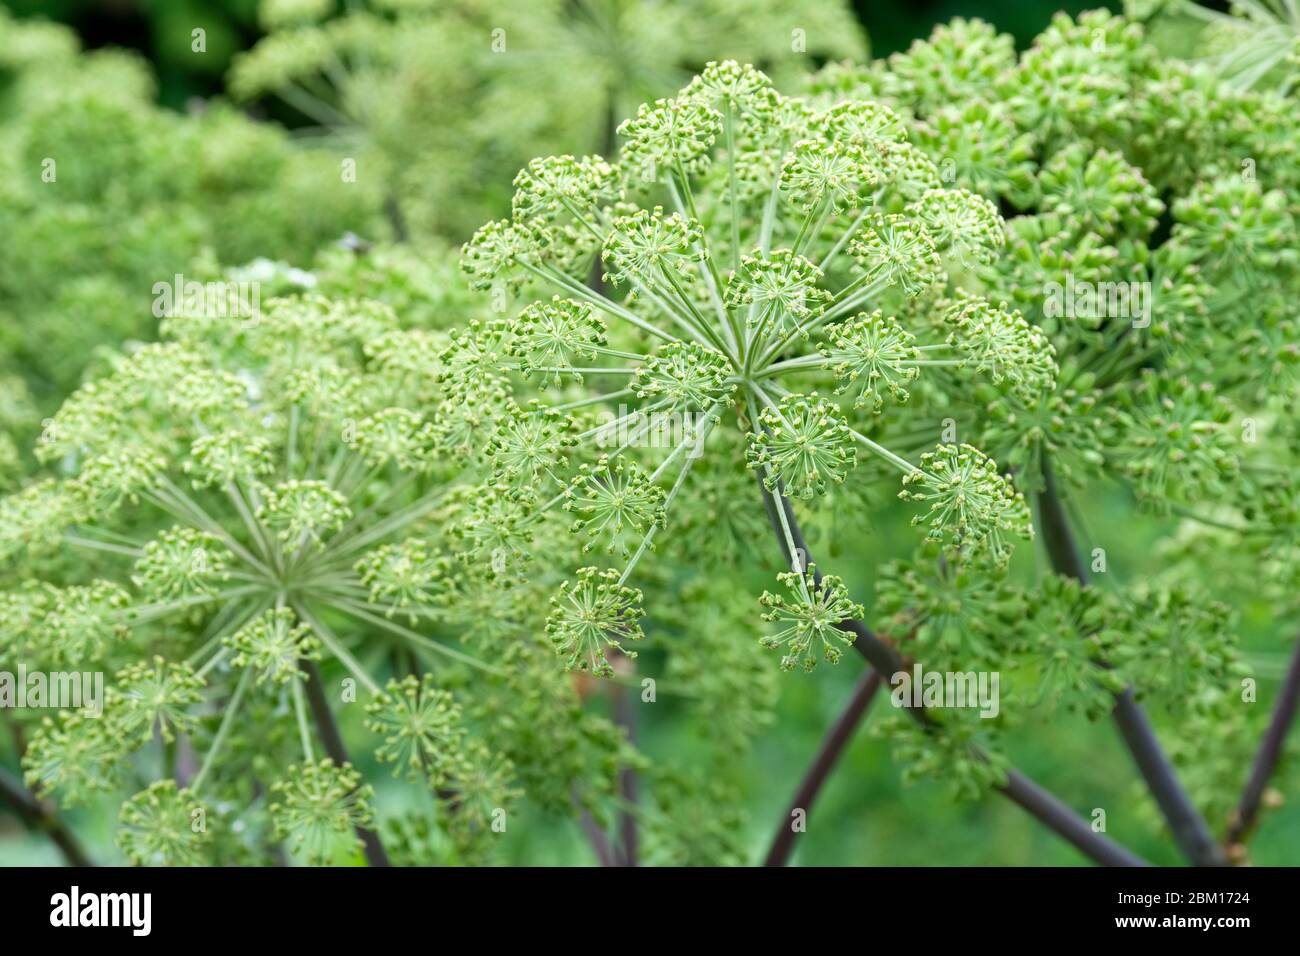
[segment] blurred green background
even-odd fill
[[[40,16],[64,22],[75,28],[88,48],[112,45],[137,49],[153,63],[159,78],[163,103],[180,109],[189,97],[214,95],[222,90],[222,79],[234,53],[250,48],[261,34],[257,24],[257,0],[21,0],[5,0],[1,4],[20,16]],[[1055,12],[1062,10],[1073,14],[1083,10],[1104,8],[1119,12],[1121,3],[1079,0],[855,0],[853,5],[868,34],[873,55],[884,56],[907,47],[913,39],[926,37],[934,25],[957,16],[984,18],[1001,31],[1012,34],[1023,48],[1046,26]],[[190,29],[199,24],[207,30],[208,56],[198,59],[190,54]]]
[[[1007,801],[994,798],[975,804],[955,804],[941,786],[927,782],[905,787],[890,760],[888,743],[870,733],[870,724],[888,704],[882,693],[811,814],[794,860],[838,865],[1082,865],[1084,858]],[[5,0],[16,15],[50,17],[75,27],[87,47],[122,46],[139,50],[157,69],[162,103],[183,110],[190,98],[219,95],[232,56],[257,41],[256,0]],[[1156,831],[1154,810],[1112,725],[1064,718],[1049,725],[1024,727],[1014,735],[1010,757],[1024,772],[1050,788],[1086,816],[1095,807],[1106,809],[1110,835],[1157,864],[1181,863],[1170,841]],[[861,674],[855,659],[837,668],[821,668],[813,676],[782,680],[778,722],[763,736],[749,758],[752,786],[745,813],[751,861],[760,860],[803,770]],[[856,8],[877,57],[903,48],[953,16],[981,17],[1026,45],[1060,9],[1072,12],[1119,3],[1006,0],[979,2],[904,0],[857,0]],[[1150,557],[1149,544],[1166,528],[1157,517],[1135,516],[1134,504],[1118,491],[1098,490],[1082,509],[1094,519],[1089,538],[1107,546],[1116,583],[1141,575]],[[514,860],[589,865],[593,857],[574,826],[539,819],[514,828],[507,855]],[[649,711],[641,729],[641,744],[651,754],[688,755],[698,740],[669,699]],[[1293,804],[1266,814],[1252,846],[1255,864],[1289,863],[1287,848],[1300,845],[1300,810]],[[0,864],[58,864],[60,856],[48,842],[27,834],[15,818],[0,810]],[[1271,688],[1284,663],[1277,636],[1259,626],[1267,614],[1246,612],[1242,637],[1247,659]],[[112,860],[112,806],[105,804],[76,809],[67,816],[97,859]],[[872,595],[871,566],[853,564],[854,541],[839,540],[835,565],[858,597]],[[913,536],[883,524],[864,545],[880,558],[900,557]],[[195,58],[189,51],[190,30],[198,23],[207,29],[208,56]],[[379,788],[379,810],[401,796],[385,790],[386,774],[370,773]],[[640,673],[654,675],[655,657],[646,654]],[[755,593],[769,582],[766,575],[755,580]],[[813,540],[815,551],[829,547]],[[1032,563],[1029,548],[1020,557]]]

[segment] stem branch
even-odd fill
[[[863,674],[847,704],[828,732],[792,800],[781,822],[763,865],[767,867],[784,867],[791,856],[798,833],[793,826],[793,817],[797,810],[809,813],[821,788],[831,773],[882,683],[879,672],[869,668]]]
[[[28,827],[47,836],[59,849],[69,866],[89,867],[94,865],[86,854],[77,838],[47,804],[38,798],[22,784],[20,780],[0,767],[0,801],[10,805]]]
[[[1281,755],[1285,739],[1300,705],[1300,642],[1298,642],[1270,721],[1239,803],[1230,820],[1225,843],[1232,845],[1241,843],[1253,828],[1265,788]]]
[[[1062,801],[1013,768],[1008,771],[1006,783],[996,788],[1002,793],[1095,862],[1107,866],[1148,866],[1144,860],[1102,834],[1096,832]],[[856,637],[852,647],[883,677],[905,670],[904,663],[896,649],[878,636],[863,622],[855,619],[846,619],[837,626]],[[805,567],[814,564],[790,504],[784,493],[774,495],[759,481],[765,505],[788,565],[793,557],[786,542],[787,532],[794,547],[802,552]],[[909,715],[923,724],[931,720],[921,707],[908,708]],[[821,572],[814,567],[814,584],[820,583]]]
[[[1116,697],[1116,706],[1112,715],[1137,766],[1169,825],[1176,841],[1191,863],[1198,866],[1224,866],[1227,860],[1202,816],[1185,792],[1172,765],[1160,744],[1144,710],[1135,698],[1133,688],[1129,687]],[[1054,570],[1085,585],[1089,584],[1089,572],[1076,545],[1048,458],[1044,453],[1042,460],[1044,486],[1038,497],[1044,543]]]
[[[307,674],[306,692],[317,730],[326,753],[337,767],[351,764],[337,724],[330,710],[319,669],[312,660],[300,660],[301,669]],[[357,825],[356,831],[363,844],[365,857],[370,867],[387,867],[391,864],[377,832]]]

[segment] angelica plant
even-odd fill
[[[21,483],[21,476],[30,468],[30,461],[25,457],[24,448],[29,445],[37,419],[36,410],[29,391],[23,379],[17,376],[0,376],[0,488],[8,492]]]
[[[1286,492],[1275,492],[1296,447],[1279,427],[1264,441],[1255,432],[1295,399],[1292,297],[1295,291],[1292,196],[1296,182],[1294,111],[1277,91],[1251,90],[1220,63],[1185,64],[1158,56],[1138,24],[1100,11],[1056,20],[1022,55],[982,22],[957,21],[882,63],[828,67],[810,86],[823,103],[845,96],[882,101],[916,120],[917,142],[947,180],[1024,212],[1005,222],[1005,249],[979,266],[969,292],[1004,296],[1052,346],[1059,372],[1046,388],[996,392],[984,385],[956,395],[950,413],[1035,496],[1036,525],[1053,573],[1029,589],[1014,584],[1004,597],[991,582],[956,569],[914,564],[886,577],[879,588],[885,606],[925,658],[1009,661],[1041,674],[1047,701],[1096,716],[1113,710],[1160,809],[1189,858],[1202,863],[1222,861],[1217,835],[1236,859],[1258,804],[1225,814],[1242,781],[1220,771],[1210,788],[1188,755],[1206,753],[1173,727],[1167,755],[1137,699],[1203,727],[1210,719],[1241,728],[1247,722],[1239,685],[1244,668],[1223,588],[1205,588],[1201,573],[1129,569],[1113,584],[1105,540],[1090,536],[1077,507],[1101,478],[1126,488],[1143,509],[1239,532],[1232,547],[1275,554],[1291,540]],[[1249,734],[1215,735],[1246,764]],[[1293,601],[1274,604],[1276,626],[1294,629]],[[1267,780],[1277,747],[1256,769]],[[1195,782],[1181,786],[1173,762]]]
[[[779,94],[760,70],[726,61],[711,64],[674,98],[644,105],[618,128],[626,141],[616,159],[563,156],[534,160],[517,175],[513,218],[487,224],[465,248],[462,265],[474,286],[499,296],[537,290],[517,321],[478,325],[457,342],[467,374],[482,376],[484,356],[492,355],[495,380],[546,398],[520,410],[509,426],[511,444],[528,451],[533,467],[508,469],[484,494],[526,493],[533,523],[568,524],[582,563],[554,597],[547,627],[563,666],[610,676],[613,652],[627,658],[642,639],[643,595],[635,583],[660,538],[672,546],[675,523],[703,519],[719,488],[741,488],[757,477],[756,524],[736,520],[714,528],[712,547],[735,561],[752,542],[725,538],[726,531],[759,531],[765,510],[790,569],[762,600],[774,630],[760,638],[786,670],[839,661],[850,646],[887,674],[902,669],[895,651],[861,622],[861,608],[839,578],[822,575],[809,556],[790,500],[814,504],[836,486],[894,476],[894,495],[911,505],[930,557],[984,575],[1001,573],[1016,539],[1032,536],[1030,508],[1007,474],[979,448],[947,437],[936,411],[977,386],[1026,397],[1052,391],[1058,372],[1049,338],[1009,304],[967,290],[1003,251],[1004,227],[995,204],[967,189],[944,189],[937,166],[908,141],[904,120],[887,106],[869,102],[814,103]],[[961,762],[927,761],[954,771],[963,792],[997,788],[1101,861],[1134,862],[1125,850],[1086,837],[1068,809],[940,716],[916,711],[920,736],[967,753]],[[892,436],[923,435],[929,409],[933,447],[908,459],[888,446]],[[582,281],[598,257],[608,290],[593,289]]]
[[[387,860],[384,818],[339,725],[365,725],[377,760],[426,794],[424,813],[441,835],[439,859],[480,860],[527,785],[538,781],[535,802],[569,814],[601,792],[601,761],[616,762],[624,744],[606,723],[577,711],[572,691],[532,666],[534,637],[518,632],[518,602],[533,601],[501,536],[482,532],[497,519],[465,492],[485,468],[475,453],[502,412],[498,396],[447,391],[438,383],[442,342],[432,331],[403,329],[383,303],[303,294],[269,301],[255,323],[184,312],[164,321],[164,340],[118,357],[110,372],[76,391],[47,425],[36,451],[63,476],[32,483],[0,502],[0,553],[27,571],[19,586],[4,591],[0,650],[30,667],[102,669],[112,674],[102,717],[65,712],[32,728],[24,762],[28,786],[67,805],[124,792],[117,843],[135,863],[265,862],[278,844],[309,863]],[[569,746],[569,765],[557,766],[511,727],[515,721]]]
[[[536,288],[537,301],[514,322],[477,330],[474,354],[493,349],[529,392],[558,393],[550,409],[578,416],[576,447],[554,440],[540,515],[567,510],[584,554],[604,552],[608,571],[586,566],[556,597],[548,625],[564,666],[611,674],[610,651],[633,652],[642,635],[634,571],[691,505],[696,476],[715,485],[743,461],[761,480],[770,521],[793,568],[763,601],[783,667],[810,669],[854,646],[888,675],[900,659],[872,635],[842,581],[813,567],[789,500],[815,502],[834,486],[865,481],[859,459],[873,458],[899,471],[900,498],[919,507],[926,547],[902,574],[913,587],[886,602],[906,650],[947,669],[1015,664],[1039,675],[1039,686],[1012,689],[1012,701],[1114,716],[1175,839],[1195,863],[1225,859],[1201,811],[1222,801],[1193,803],[1141,702],[1171,713],[1222,707],[1244,669],[1229,611],[1183,580],[1132,583],[1111,598],[1093,591],[1064,503],[1071,489],[1105,474],[1158,513],[1183,513],[1212,495],[1252,500],[1286,446],[1274,441],[1256,465],[1233,427],[1246,408],[1266,411],[1293,393],[1286,299],[1294,276],[1285,190],[1294,180],[1284,107],[1275,94],[1238,91],[1198,69],[1162,62],[1131,23],[1100,13],[1059,19],[1022,58],[983,24],[958,22],[883,66],[831,68],[813,82],[811,101],[781,97],[755,69],[714,63],[675,98],[645,105],[619,128],[626,142],[616,159],[557,157],[532,161],[515,179],[514,217],[485,226],[466,247],[463,265],[475,286],[501,295]],[[919,771],[941,771],[962,795],[1016,787],[996,751],[1005,720],[968,734],[959,723],[925,712],[898,754]],[[1030,586],[1003,579],[1012,539],[1037,525],[1054,574]],[[1181,123],[1166,116],[1173,89],[1210,89],[1269,123],[1252,129],[1223,107]],[[1203,171],[1170,161],[1191,138],[1211,146]],[[584,285],[588,263],[599,257],[607,290]],[[1035,496],[1037,517],[987,452]],[[945,421],[973,443],[945,440],[926,451]],[[665,415],[683,426],[669,442],[653,432]],[[1208,367],[1208,357],[1237,354],[1242,363]],[[948,50],[955,70],[926,70]],[[1004,223],[998,201],[1027,211]],[[1134,299],[1098,301],[1118,284]],[[1073,95],[1094,108],[1065,108]]]
[[[80,55],[60,31],[30,28],[0,51],[17,110],[0,118],[12,175],[0,209],[19,235],[5,270],[40,321],[9,331],[25,380],[0,378],[0,660],[107,673],[104,713],[10,718],[26,781],[0,773],[0,796],[77,862],[86,856],[51,804],[111,807],[120,857],[136,863],[478,864],[514,860],[520,821],[575,824],[602,865],[743,864],[753,846],[751,752],[795,698],[819,698],[829,671],[867,667],[797,784],[764,863],[788,862],[807,813],[876,696],[897,710],[875,724],[907,781],[931,779],[958,800],[1003,795],[1097,864],[1147,863],[1080,815],[1101,788],[1134,796],[1107,813],[1140,819],[1196,865],[1249,861],[1248,838],[1286,786],[1287,731],[1300,701],[1300,653],[1277,638],[1297,631],[1300,499],[1295,482],[1297,135],[1281,39],[1269,28],[1207,59],[1124,16],[1059,16],[1026,51],[983,22],[956,20],[892,57],[798,73],[809,58],[860,52],[837,7],[734,13],[712,5],[376,4],[371,11],[296,0],[262,5],[270,35],[231,75],[241,99],[275,94],[333,134],[327,161],[221,108],[184,119],[152,111],[149,76],[117,55]],[[1007,756],[1023,734],[1113,719],[1135,772],[1080,778],[1063,799],[1024,776]],[[182,258],[197,277],[259,282],[265,305],[256,316],[179,308],[159,328],[130,306],[136,251],[150,280]],[[113,347],[40,374],[44,319],[94,308],[125,319]],[[364,226],[317,197],[306,165],[357,162]],[[61,156],[82,156],[95,138],[103,163],[60,165],[60,192],[47,203],[29,175],[46,142]],[[993,680],[993,698],[962,708],[931,694],[934,674]],[[113,272],[81,272],[128,209]],[[459,233],[505,208],[451,259],[428,232]],[[49,90],[35,79],[47,61],[86,66]],[[40,428],[37,410],[77,376],[85,381]],[[375,184],[398,240],[374,242]],[[1282,22],[1285,10],[1258,3],[1237,13]],[[665,753],[662,714],[688,731]],[[52,269],[77,277],[54,288],[33,280]],[[189,199],[157,207],[164,186]]]
[[[554,157],[532,161],[516,178],[515,217],[483,227],[465,249],[463,265],[475,286],[491,291],[524,284],[555,292],[525,308],[516,322],[481,325],[456,345],[468,358],[494,352],[502,369],[558,398],[520,411],[509,427],[515,444],[530,438],[535,467],[506,472],[513,486],[534,485],[541,517],[566,511],[583,553],[606,555],[609,571],[587,570],[558,596],[550,626],[573,665],[609,673],[603,646],[585,623],[600,621],[609,647],[635,641],[633,573],[661,531],[690,506],[692,471],[713,454],[728,455],[731,469],[749,468],[767,489],[810,500],[850,478],[863,455],[895,473],[901,498],[920,504],[916,524],[954,558],[1004,563],[1012,540],[1030,530],[1027,506],[992,462],[974,447],[945,443],[909,462],[869,436],[896,418],[926,371],[949,373],[931,387],[942,389],[961,379],[1032,392],[1049,387],[1056,372],[1049,343],[1016,312],[963,294],[954,284],[972,267],[998,254],[1001,220],[993,205],[970,192],[940,190],[936,171],[906,141],[901,121],[885,106],[843,103],[821,110],[779,94],[756,68],[714,63],[676,97],[646,106],[619,128],[628,141],[616,161]],[[767,600],[776,615],[828,622],[851,616],[831,580],[814,587],[810,568],[798,567],[788,579],[794,601]],[[681,435],[664,447],[645,438],[657,416],[681,424]],[[597,253],[614,296],[588,289],[580,277]],[[905,311],[922,294],[943,305],[908,322],[873,306]],[[601,406],[619,412],[604,424],[583,424],[574,415]],[[712,441],[714,430],[739,432],[742,442]],[[822,652],[802,658],[810,669]]]

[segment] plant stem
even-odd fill
[[[581,808],[575,796],[573,801],[575,808],[579,809],[579,823],[591,846],[601,867],[614,867],[619,865],[614,853],[610,848],[607,837],[588,810]]]
[[[1007,771],[1007,782],[995,788],[1098,864],[1110,866],[1147,866],[1147,862],[1103,835],[1096,832],[1055,796],[1013,768]],[[855,619],[846,619],[838,624],[840,629],[855,636],[853,647],[883,678],[905,670],[902,658],[891,645],[879,637],[863,622]],[[789,567],[793,557],[785,538],[787,527],[793,546],[803,553],[805,567],[814,564],[790,504],[781,488],[779,496],[769,492],[760,479],[759,484],[767,511]],[[923,725],[931,721],[923,707],[908,707],[908,714]],[[814,567],[814,584],[820,583],[821,573]]]
[[[1051,793],[1013,767],[1007,770],[1007,781],[998,789],[1006,796],[1083,853],[1102,866],[1145,867],[1151,864],[1130,851],[1100,834]]]
[[[1253,829],[1265,788],[1281,755],[1285,739],[1300,705],[1300,643],[1298,641],[1269,724],[1252,767],[1251,772],[1237,807],[1231,816],[1225,842],[1229,845],[1241,844]]]
[[[330,710],[319,669],[313,661],[302,659],[299,664],[308,677],[306,686],[307,696],[322,744],[326,753],[338,768],[351,763],[338,727]],[[365,857],[370,867],[387,867],[391,864],[377,832],[357,825],[356,832],[363,844]]]
[[[1139,770],[1168,823],[1175,840],[1190,862],[1198,866],[1222,866],[1227,861],[1204,819],[1184,790],[1171,763],[1160,744],[1144,710],[1137,702],[1132,687],[1128,687],[1117,696],[1112,716]],[[1089,584],[1089,572],[1076,545],[1048,457],[1045,453],[1042,457],[1043,489],[1039,494],[1039,507],[1044,543],[1053,568],[1059,574],[1073,578],[1085,586]]]
[[[869,667],[860,679],[852,696],[823,741],[816,756],[794,796],[781,822],[763,865],[767,867],[780,867],[786,865],[793,850],[798,833],[792,825],[792,818],[797,810],[809,813],[821,788],[829,776],[881,685],[880,673]]]
[[[398,243],[403,244],[409,242],[410,234],[399,201],[395,195],[389,194],[383,199],[383,210],[392,230],[394,240]]]
[[[632,811],[638,800],[638,779],[636,771],[632,767],[624,765],[619,772],[619,787],[621,799],[625,806],[619,817],[619,861],[622,866],[634,867],[638,865],[638,835],[636,818]],[[612,687],[614,723],[624,729],[629,744],[635,748],[637,741],[636,705],[633,701],[631,689],[620,684]]]
[[[89,867],[94,865],[85,853],[78,840],[51,808],[38,798],[22,784],[20,780],[0,767],[0,800],[10,805],[27,826],[47,836],[59,849],[68,865],[78,867]]]
[[[224,705],[224,714],[217,731],[208,748],[206,756],[191,784],[190,788],[197,796],[201,791],[202,785],[221,751],[237,716],[242,698],[251,680],[252,670],[246,668],[240,678],[231,697]]]

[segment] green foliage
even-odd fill
[[[233,264],[260,256],[308,261],[318,247],[349,229],[368,230],[375,206],[364,185],[343,182],[337,161],[319,151],[299,148],[280,129],[252,121],[217,101],[189,116],[155,106],[155,82],[146,63],[116,50],[81,52],[71,31],[49,25],[15,23],[3,17],[16,53],[0,62],[0,143],[4,143],[4,189],[0,191],[0,227],[8,238],[0,258],[0,342],[5,371],[22,374],[45,407],[54,404],[77,383],[96,348],[157,335],[158,284],[171,285],[177,273],[197,282],[211,278],[210,259]]]

